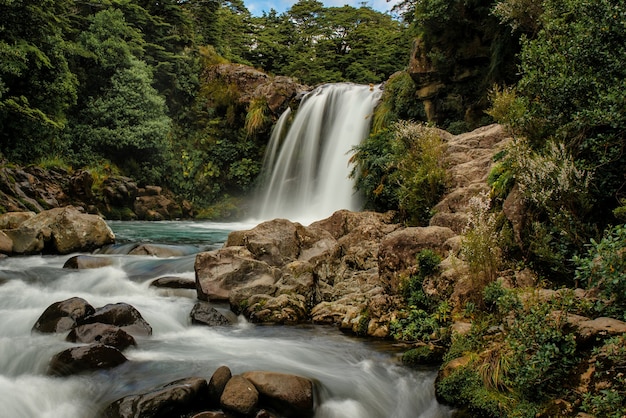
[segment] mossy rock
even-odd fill
[[[443,356],[445,352],[445,348],[431,345],[423,345],[409,350],[403,354],[402,359],[403,364],[410,367],[414,367],[426,365],[438,365],[442,363]]]

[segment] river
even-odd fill
[[[236,326],[211,328],[191,324],[189,314],[195,302],[195,291],[163,291],[148,286],[153,279],[165,276],[194,277],[193,266],[196,252],[220,247],[231,230],[248,228],[253,225],[197,222],[110,222],[119,243],[97,255],[114,259],[112,266],[88,270],[68,270],[61,267],[73,255],[12,257],[0,260],[0,418],[75,418],[98,417],[109,403],[123,396],[146,391],[151,388],[183,377],[198,376],[208,379],[219,366],[228,365],[234,374],[260,369],[301,375],[318,381],[320,388],[315,416],[319,418],[415,418],[443,418],[452,415],[449,409],[436,402],[433,385],[436,374],[433,370],[416,371],[399,365],[398,356],[387,345],[342,334],[334,328],[309,325],[297,326],[267,326],[250,324],[240,317]],[[46,376],[49,359],[56,353],[75,345],[65,341],[65,334],[39,334],[30,332],[33,325],[48,305],[75,296],[81,297],[97,308],[109,303],[126,302],[137,308],[154,329],[151,337],[136,337],[138,345],[123,352],[130,361],[113,369],[60,378]],[[178,246],[185,255],[164,259],[126,254],[138,241]],[[225,312],[228,306],[215,306]]]

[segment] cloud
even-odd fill
[[[280,14],[282,14],[298,1],[292,0],[243,0],[246,6],[253,16],[261,16],[264,12],[268,12],[273,8]],[[364,4],[375,10],[382,12],[389,12],[395,4],[399,3],[400,0],[370,0],[366,1],[352,0],[323,0],[322,2],[325,7],[340,7],[345,5],[349,5],[355,7],[360,7]]]

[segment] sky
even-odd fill
[[[245,5],[253,16],[261,16],[264,12],[268,12],[273,8],[280,14],[284,12],[297,2],[297,0],[243,0]],[[320,0],[324,5],[326,7],[340,7],[345,5],[349,5],[357,8],[362,6],[363,3],[375,10],[382,12],[389,12],[395,4],[399,3],[401,0],[370,0],[366,1],[358,0]]]

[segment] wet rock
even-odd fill
[[[191,289],[196,290],[196,285],[195,280],[178,277],[171,276],[167,276],[156,279],[150,283],[150,286],[158,288],[177,289]]]
[[[126,303],[118,303],[114,304],[108,304],[103,307],[98,308],[91,314],[83,318],[79,324],[87,324],[100,323],[118,326],[131,335],[136,335],[147,336],[152,334],[152,328],[144,319],[136,308]]]
[[[244,415],[248,415],[252,413],[257,406],[259,398],[259,393],[252,383],[240,375],[235,375],[228,381],[220,398],[220,403],[223,408],[229,411]]]
[[[121,351],[130,346],[135,346],[136,343],[134,338],[119,327],[113,325],[97,323],[78,326],[71,330],[66,339],[68,341],[78,343],[88,343],[86,344],[97,343],[102,344],[116,348]]]
[[[93,345],[70,348],[55,355],[51,360],[49,365],[48,374],[59,376],[66,376],[83,372],[104,369],[109,369],[117,366],[127,361],[124,355],[118,349],[102,344],[93,344]]]
[[[253,384],[260,394],[261,404],[276,410],[280,413],[287,416],[296,416],[300,417],[312,415],[314,410],[313,387],[312,381],[306,378],[295,375],[263,371],[250,371],[242,374],[242,376]]]
[[[213,374],[208,384],[208,393],[209,401],[215,405],[219,405],[221,397],[228,382],[232,376],[231,370],[226,366],[220,366]]]
[[[211,326],[224,326],[232,324],[231,320],[221,313],[216,309],[206,302],[201,301],[195,304],[190,314],[193,323]]]
[[[87,255],[78,255],[70,258],[64,263],[63,268],[66,269],[91,269],[104,267],[113,265],[113,261],[111,258],[91,256]]]
[[[81,298],[74,297],[63,301],[55,302],[46,309],[38,319],[33,327],[34,331],[45,333],[65,332],[75,327],[77,323],[87,316],[92,314],[96,311],[88,302]]]
[[[117,400],[109,405],[104,414],[107,418],[133,418],[182,417],[199,410],[206,409],[207,383],[205,379],[197,377],[190,377],[175,381],[163,386],[158,387],[146,393],[127,396]]]

